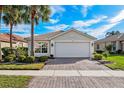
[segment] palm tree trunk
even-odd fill
[[[0,29],[1,27],[1,23],[2,17],[1,19],[2,15],[2,6],[0,6],[0,10],[1,8],[0,13]],[[2,55],[1,44],[1,40],[0,42],[0,63],[2,60]]]
[[[12,48],[12,32],[13,24],[11,22],[10,27],[10,47],[11,53],[13,53]]]
[[[31,19],[31,56],[34,56],[34,14],[32,12]]]

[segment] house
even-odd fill
[[[111,45],[112,45],[112,50],[110,51],[115,52],[119,50],[120,50],[124,51],[124,33],[120,33],[120,34],[108,36],[108,37],[95,41],[95,50],[98,51],[104,51],[106,46]]]
[[[41,35],[35,36],[35,40],[34,44],[35,50],[35,56],[44,56],[44,55],[48,56],[53,55],[55,57],[91,57],[91,56],[94,51],[94,40],[96,40],[96,38],[85,33],[79,31],[75,29],[69,29],[71,30],[63,31],[57,31]],[[30,38],[28,38],[28,42],[29,54],[30,56]]]
[[[12,36],[12,40],[13,48],[20,47],[27,47],[28,45],[26,40],[24,40],[24,38],[20,36],[13,34]],[[0,34],[0,36],[1,48],[6,47],[10,47],[10,35],[8,34]]]

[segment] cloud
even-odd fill
[[[50,23],[54,24],[59,22],[59,19],[50,19]]]
[[[103,36],[107,30],[111,29],[113,27],[119,23],[117,22],[115,23],[107,24],[95,29],[91,29],[91,32],[89,34],[96,37]]]
[[[121,10],[117,15],[108,20],[110,23],[114,23],[124,20],[124,10]]]
[[[85,17],[86,17],[88,13],[88,10],[93,6],[91,5],[83,5],[81,11],[81,12],[84,18]]]
[[[57,14],[61,14],[66,11],[65,8],[64,8],[61,6],[56,5],[52,5],[51,7],[50,5],[51,11],[51,16],[54,16],[52,15],[59,13]]]
[[[63,24],[58,24],[60,25],[50,26],[45,26],[45,28],[53,31],[63,30],[67,28],[69,25]]]
[[[13,31],[12,29],[13,34],[15,34],[23,36],[29,36],[30,34],[31,26],[27,24],[18,24],[20,25],[13,26]],[[0,30],[1,33],[9,33],[10,31],[10,27],[5,25],[6,24],[2,24]]]
[[[79,20],[73,22],[72,27],[77,28],[87,27],[97,23],[101,22],[102,20],[107,18],[107,16],[99,16],[101,17],[97,17],[97,18],[85,21]]]

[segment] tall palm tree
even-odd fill
[[[43,21],[41,22],[49,21],[49,16],[51,12],[49,6],[47,5],[42,5],[38,6],[36,5],[33,5],[29,6],[25,6],[26,11],[25,12],[23,16],[25,18],[23,18],[25,23],[31,23],[31,49],[30,53],[31,51],[30,55],[33,56],[34,56],[34,25],[36,24],[37,25],[38,24],[40,19]],[[31,19],[28,19],[29,18]]]
[[[0,5],[0,28],[1,30],[1,26],[2,14],[2,5]],[[1,51],[2,53],[1,48],[1,40],[0,42],[0,63],[2,60],[2,54]]]
[[[6,10],[5,14],[4,12],[3,20],[5,24],[10,26],[10,44],[11,54],[13,52],[12,49],[12,32],[13,26],[19,24],[17,23],[21,23],[21,11],[20,13],[21,9],[21,6],[17,6],[13,5],[15,6],[10,5],[8,6],[4,6],[4,7]]]

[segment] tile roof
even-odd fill
[[[53,32],[45,34],[35,36],[35,40],[49,40],[50,38],[55,36],[59,34],[65,32],[63,31],[56,31],[54,32]],[[27,40],[30,40],[30,37],[28,37]]]
[[[124,40],[124,33],[122,33],[117,35],[112,35],[102,39],[96,41],[95,43],[98,43],[107,42],[121,40],[119,41]]]
[[[35,36],[35,39],[36,41],[41,40],[51,40],[51,38],[58,36],[67,32],[67,31],[57,31],[53,32],[45,34]],[[73,31],[75,31],[79,33],[88,37],[92,39],[96,39],[96,38],[87,34],[82,32],[75,29],[71,29],[69,30],[68,30],[68,32]],[[30,37],[27,37],[29,38],[25,38],[28,40],[30,40]]]
[[[10,42],[10,34],[0,34],[0,41],[9,42]],[[23,37],[13,34],[12,37],[12,42],[18,42],[16,41],[26,42]]]

